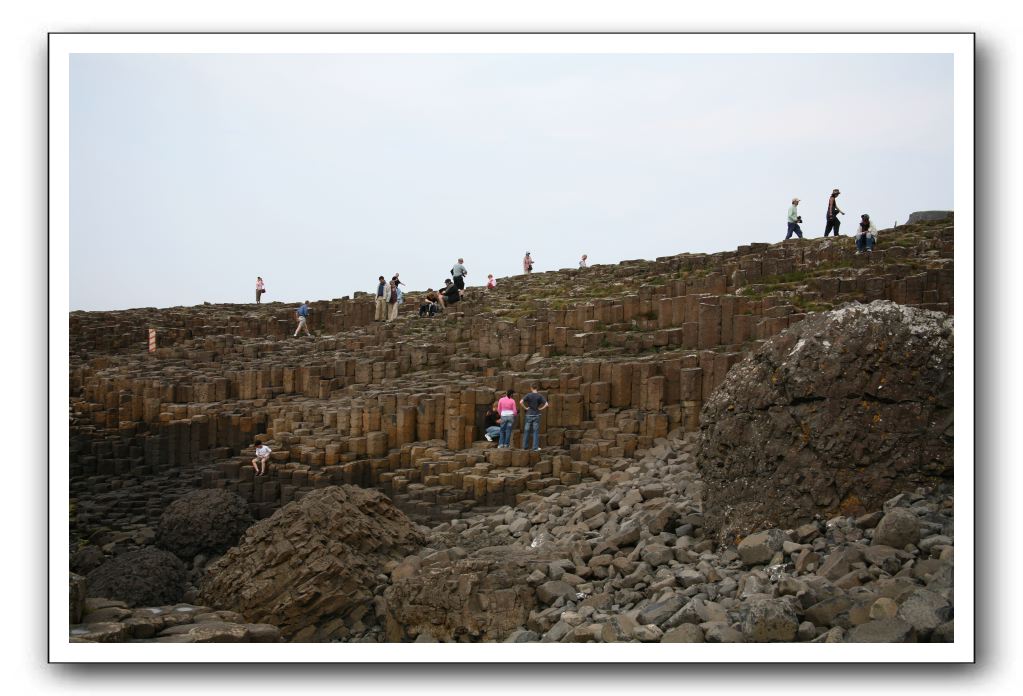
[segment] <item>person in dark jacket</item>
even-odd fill
[[[833,230],[835,237],[839,236],[840,221],[837,215],[844,215],[844,212],[840,210],[837,204],[837,198],[840,193],[839,189],[835,187],[829,199],[826,216],[826,227],[824,235],[825,239]]]

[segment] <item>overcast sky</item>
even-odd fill
[[[953,64],[951,55],[356,55],[76,54],[71,57],[70,308],[92,310],[252,301],[256,275],[266,279],[266,302],[328,299],[374,289],[377,276],[399,272],[411,290],[438,287],[459,255],[465,258],[470,286],[521,271],[521,257],[530,250],[540,271],[575,266],[583,252],[596,264],[682,253],[728,251],[744,243],[781,241],[791,197],[800,197],[806,236],[822,236],[827,198],[833,187],[842,188],[843,232],[851,233],[860,214],[867,211],[881,230],[915,210],[953,208]]]

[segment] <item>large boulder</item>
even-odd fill
[[[208,567],[199,587],[200,600],[209,605],[242,613],[249,621],[277,625],[284,636],[294,641],[330,641],[358,633],[376,620],[373,601],[387,564],[402,559],[423,543],[423,535],[381,492],[348,486],[333,486],[313,491],[249,528],[241,542]]]
[[[138,550],[121,554],[107,561],[87,575],[88,592],[92,596],[120,600],[131,606],[149,606],[176,603],[182,598],[186,576],[185,566],[173,553],[154,547],[145,547]]]
[[[821,516],[858,514],[881,508],[884,501],[901,491],[936,485],[953,477],[953,319],[944,313],[922,310],[878,300],[867,305],[851,304],[827,313],[813,314],[766,343],[733,368],[705,404],[701,419],[700,461],[707,498],[706,528],[728,542],[752,530],[770,527],[792,528]]]
[[[548,604],[568,595],[575,599],[575,589],[565,581],[547,581],[534,591],[527,580],[530,573],[546,568],[557,555],[545,550],[503,546],[477,550],[470,557],[432,562],[427,561],[405,576],[392,575],[392,583],[385,592],[387,617],[387,640],[394,642],[407,641],[424,636],[440,641],[503,641],[524,625],[540,600]]]
[[[244,532],[253,522],[246,501],[235,493],[222,489],[192,491],[174,500],[165,510],[160,519],[157,531],[156,544],[189,562],[198,554],[219,554],[236,544]]]

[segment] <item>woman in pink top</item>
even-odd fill
[[[527,251],[524,257],[523,262],[523,272],[527,274],[531,273],[533,269],[533,260],[529,252]]]
[[[257,275],[256,290],[256,302],[259,303],[261,302],[261,296],[265,291],[265,287],[263,279]]]
[[[509,389],[504,397],[498,400],[497,406],[500,417],[500,427],[499,448],[506,448],[510,447],[510,441],[515,420],[517,413],[517,405],[513,397],[514,390]]]
[[[496,286],[496,282],[492,274],[488,274],[488,281],[486,286],[488,290],[490,289],[494,289]]]

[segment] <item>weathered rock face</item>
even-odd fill
[[[253,522],[246,501],[234,493],[221,489],[193,491],[182,496],[170,504],[161,517],[157,532],[157,545],[174,553],[188,562],[198,553],[221,553],[237,543],[244,532]]]
[[[405,577],[409,559],[392,573],[392,584],[385,592],[387,607],[387,640],[394,642],[425,637],[440,641],[502,641],[524,624],[537,603],[537,596],[528,580],[529,574],[547,566],[553,556],[532,549],[504,546],[481,550],[467,558],[451,558],[451,550],[439,552],[419,563]],[[573,597],[573,587],[562,582]]]
[[[423,543],[423,536],[382,493],[348,486],[333,486],[314,491],[249,528],[242,542],[208,567],[199,591],[204,604],[240,612],[250,621],[277,625],[284,636],[294,641],[326,641],[345,638],[375,620],[373,597],[382,583],[385,563],[401,559]]]
[[[945,314],[876,301],[866,305],[849,305],[831,312],[811,316],[770,341],[730,371],[727,378],[707,402],[702,414],[700,463],[706,488],[708,528],[724,538],[765,527],[796,527],[817,515],[856,514],[880,508],[885,499],[901,491],[951,478],[953,461],[953,319]]]
[[[153,547],[147,547],[142,549],[125,553],[107,561],[87,575],[87,586],[90,594],[123,601],[130,606],[141,606],[165,604],[172,604],[180,600],[184,590],[185,566],[173,553]]]

